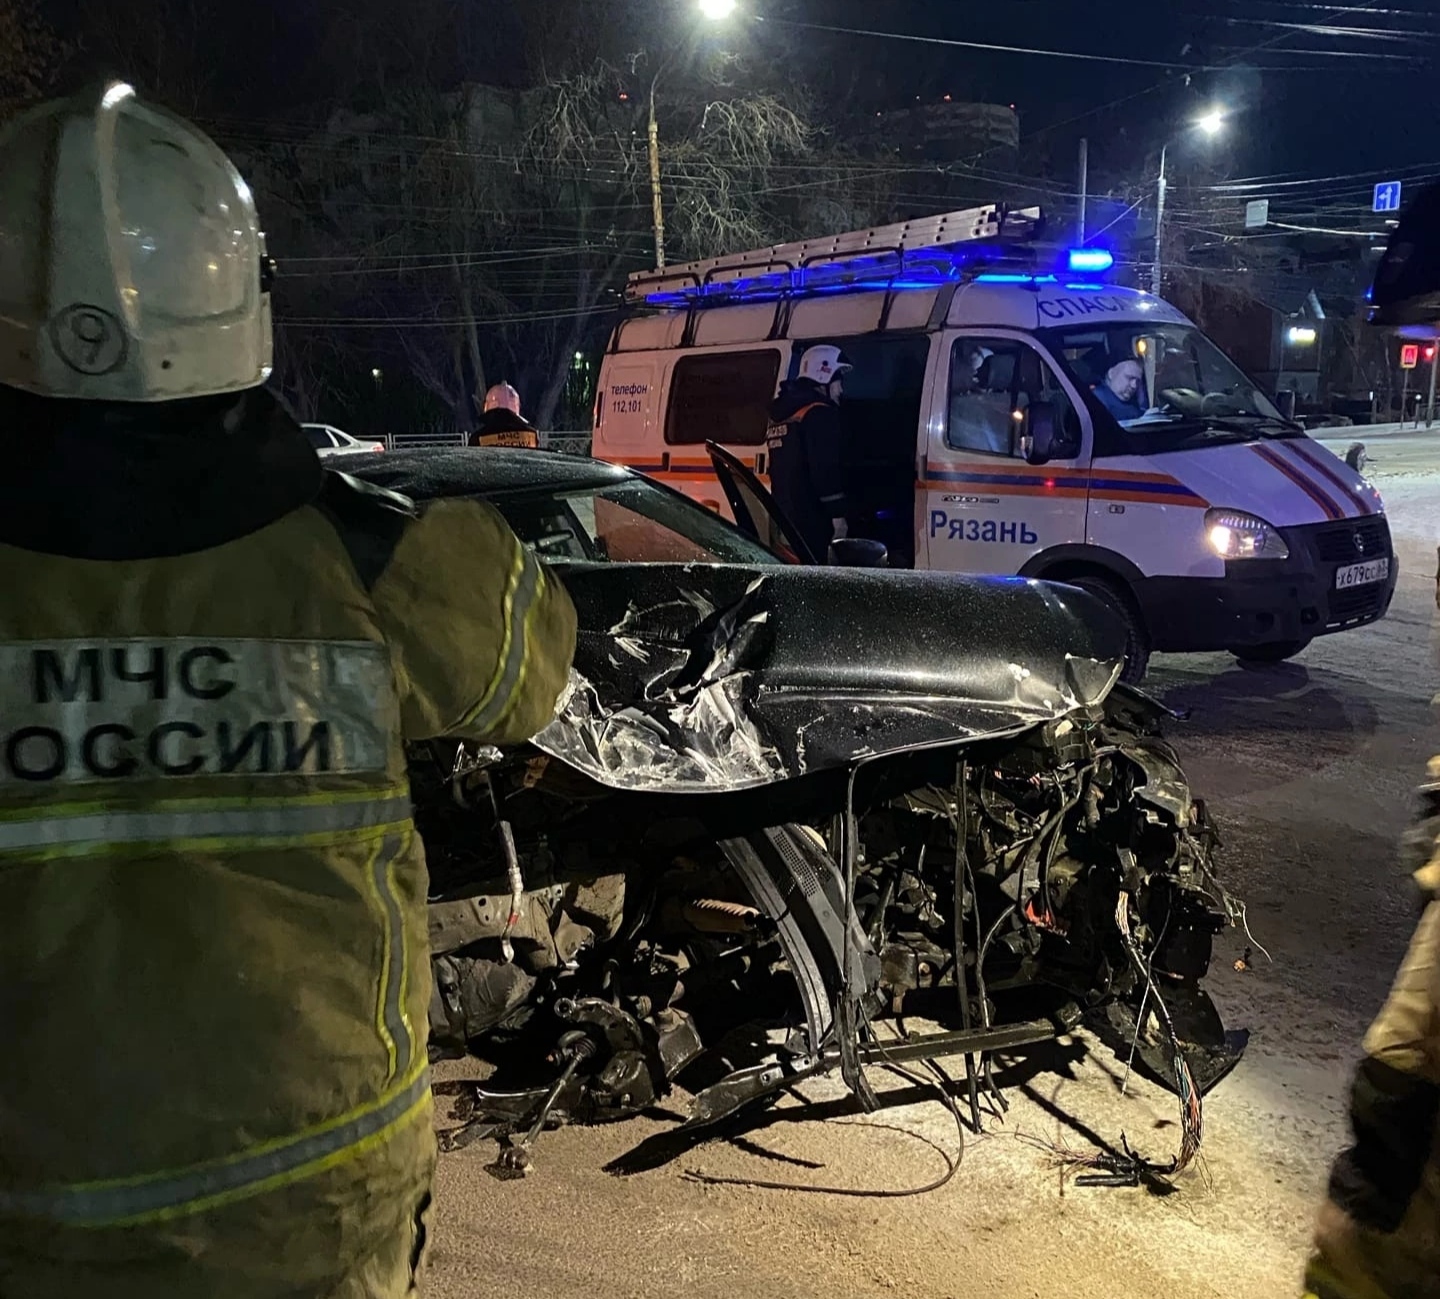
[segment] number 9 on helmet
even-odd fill
[[[141,103],[127,84],[113,83],[66,99],[51,101],[13,119],[0,133],[0,384],[48,397],[125,402],[155,402],[241,391],[261,384],[270,373],[272,348],[269,283],[273,274],[250,190],[223,152],[201,131],[165,110]]]

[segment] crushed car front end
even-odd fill
[[[497,1076],[474,1094],[475,1132],[532,1133],[559,1114],[591,1122],[639,1112],[678,1083],[694,1096],[689,1126],[700,1130],[804,1078],[834,1069],[869,1106],[868,1064],[964,1055],[976,1122],[986,1053],[1019,1050],[1088,1022],[1119,1038],[1181,1095],[1185,1137],[1170,1172],[1189,1162],[1198,1146],[1198,1097],[1239,1058],[1203,988],[1214,933],[1241,914],[1215,876],[1216,832],[1160,733],[1161,709],[1117,683],[1122,649],[1107,613],[1081,590],[1027,581],[763,566],[570,564],[562,570],[581,617],[574,681],[555,723],[520,752],[428,745],[413,761],[418,812],[432,859],[435,1048],[473,1051],[496,1061]],[[900,1046],[880,1042],[874,1026],[904,1012],[937,1026]]]

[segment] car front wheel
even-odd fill
[[[1139,684],[1145,678],[1151,651],[1150,637],[1142,616],[1128,592],[1108,578],[1093,574],[1084,574],[1062,579],[1068,584],[1085,590],[1106,605],[1122,624],[1126,635],[1125,664],[1120,679],[1129,684]]]

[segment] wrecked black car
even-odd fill
[[[977,1125],[992,1053],[1017,1051],[1091,1022],[1178,1091],[1187,1120],[1178,1169],[1199,1145],[1199,1096],[1235,1063],[1236,1053],[1203,986],[1215,933],[1243,915],[1214,876],[1215,830],[1159,731],[1161,708],[1118,683],[1124,635],[1099,603],[1077,588],[1019,580],[789,565],[709,511],[624,469],[545,453],[462,450],[377,456],[357,472],[419,501],[458,495],[490,500],[569,587],[581,628],[572,684],[552,726],[514,752],[451,742],[416,747],[411,762],[413,794],[432,869],[433,1051],[476,1052],[499,1067],[475,1098],[474,1132],[510,1134],[517,1151],[558,1116],[593,1122],[637,1114],[678,1084],[694,1096],[689,1126],[703,1129],[818,1072],[837,1071],[864,1105],[875,1106],[867,1065],[950,1056],[965,1059],[965,1090]],[[875,1028],[902,1015],[935,1027],[900,1039]]]

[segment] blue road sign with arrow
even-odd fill
[[[1377,184],[1374,189],[1374,198],[1373,211],[1377,213],[1399,212],[1401,205],[1402,181],[1392,181]]]

